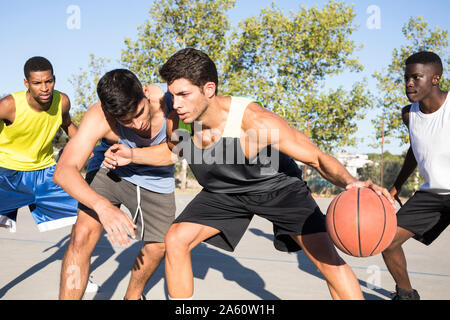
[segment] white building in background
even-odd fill
[[[358,174],[357,169],[362,168],[367,164],[373,164],[373,161],[369,160],[367,154],[352,154],[342,153],[338,153],[333,156],[344,165],[351,175],[357,178]]]
[[[333,155],[340,163],[344,165],[351,175],[358,179],[358,174],[357,170],[364,167],[367,164],[373,164],[373,161],[369,160],[367,154],[352,154],[342,153],[338,153]],[[297,165],[304,171],[304,165],[302,162],[296,161]],[[307,168],[307,174],[308,176],[312,174],[311,168]]]

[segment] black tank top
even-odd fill
[[[180,141],[174,150],[183,155],[200,185],[210,192],[234,194],[260,194],[278,190],[302,179],[302,172],[292,158],[269,146],[260,151],[252,160],[247,159],[242,149],[240,139],[242,118],[246,107],[252,100],[236,97],[232,97],[230,109],[226,125],[221,139],[213,145],[204,149],[198,148],[193,142],[190,132],[182,129],[187,127],[181,121],[177,132],[180,137]]]

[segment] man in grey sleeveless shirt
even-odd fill
[[[78,219],[72,231],[71,238],[62,263],[60,290],[60,299],[81,299],[85,291],[88,280],[91,255],[104,228],[113,244],[128,245],[129,241],[128,235],[145,242],[134,263],[125,299],[140,299],[146,284],[163,259],[165,253],[164,238],[175,216],[174,181],[174,165],[154,166],[132,164],[110,171],[101,165],[104,158],[104,153],[113,143],[120,143],[133,148],[157,145],[166,142],[166,118],[172,107],[170,97],[157,85],[142,86],[137,77],[130,70],[118,69],[106,73],[99,81],[97,91],[100,101],[92,106],[83,118],[78,135],[67,145],[55,171],[54,180],[79,202]],[[82,178],[80,171],[93,151],[94,155],[89,159],[86,179]],[[131,212],[132,218],[119,209],[121,204]],[[78,281],[72,281],[75,275],[79,275]],[[100,138],[102,142],[95,147]]]
[[[390,192],[402,206],[397,214],[397,221],[398,227],[396,235],[392,243],[383,253],[384,260],[396,283],[396,292],[393,300],[420,300],[418,292],[412,288],[407,272],[405,255],[401,246],[406,241],[412,237],[427,245],[431,244],[450,223],[450,150],[447,145],[450,134],[450,104],[447,92],[440,89],[440,81],[443,71],[442,61],[439,56],[431,52],[419,52],[410,56],[405,63],[405,88],[407,97],[412,104],[402,108],[402,120],[408,128],[410,137],[410,147],[406,155],[404,163]],[[398,196],[404,183],[414,171],[417,166],[421,175],[425,178],[426,182],[403,206]]]

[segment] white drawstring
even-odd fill
[[[141,203],[140,188],[141,187],[137,186],[137,208],[135,214],[133,218],[133,222],[136,223],[136,221],[138,213],[140,213],[141,223],[141,239],[143,242],[144,226],[144,222],[143,215],[140,203]]]

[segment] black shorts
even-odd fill
[[[304,182],[300,180],[282,189],[264,194],[252,195],[239,195],[215,193],[203,190],[190,202],[174,222],[190,222],[209,226],[217,229],[222,232],[204,241],[227,251],[233,251],[239,242],[247,228],[254,214],[273,222],[274,238],[274,246],[278,251],[291,252],[301,250],[299,245],[289,235],[303,235],[317,233],[326,231],[324,215],[312,197]]]
[[[421,191],[417,191],[405,204],[397,213],[397,224],[398,226],[414,233],[414,238],[419,241],[427,245],[431,244],[445,229],[450,223],[450,195],[442,195]]]

